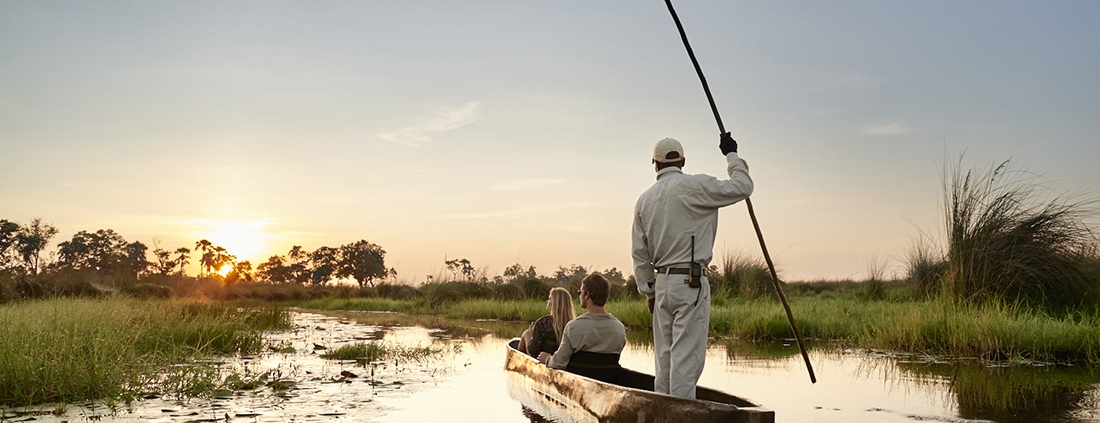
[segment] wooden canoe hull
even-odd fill
[[[774,412],[746,399],[707,388],[697,387],[697,399],[691,400],[653,392],[653,376],[624,369],[619,381],[622,385],[607,383],[567,372],[548,368],[529,356],[515,349],[519,339],[514,339],[508,344],[505,367],[510,395],[543,417],[562,422],[606,422],[610,423],[677,422],[705,423],[714,422],[759,423],[774,423]]]

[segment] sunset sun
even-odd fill
[[[228,253],[236,256],[239,261],[247,260],[254,261],[261,259],[267,248],[272,235],[264,231],[272,222],[268,219],[262,219],[251,221],[201,221],[206,230],[200,234],[199,238],[208,240],[214,244],[225,248]],[[223,267],[219,272],[224,275],[228,270]]]

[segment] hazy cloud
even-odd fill
[[[572,203],[568,204],[537,205],[508,209],[503,209],[486,212],[481,212],[456,214],[440,215],[434,217],[449,219],[479,219],[502,218],[512,218],[545,213],[590,206],[590,203]]]
[[[543,179],[520,179],[495,183],[491,189],[494,191],[516,191],[534,189],[546,186],[566,182],[562,179],[555,179],[545,178]]]
[[[418,147],[431,140],[431,134],[460,128],[480,119],[480,101],[470,101],[459,107],[448,107],[439,111],[433,116],[423,121],[392,131],[379,134],[379,137],[388,141],[414,147]]]
[[[895,122],[883,125],[864,125],[862,128],[861,133],[868,135],[874,135],[893,136],[909,134],[916,132],[915,129],[902,123]]]

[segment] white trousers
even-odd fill
[[[704,366],[710,314],[710,290],[708,278],[704,277],[700,288],[692,288],[686,282],[688,275],[674,275],[658,274],[655,283],[655,303],[653,317],[654,347],[656,359],[655,391],[683,398],[696,398],[695,388]]]

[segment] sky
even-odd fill
[[[381,246],[401,282],[416,283],[446,272],[444,260],[466,258],[483,273],[494,276],[516,262],[549,275],[561,265],[631,272],[630,233],[634,201],[655,179],[650,159],[655,141],[671,136],[684,142],[687,172],[725,176],[716,123],[668,11],[661,1],[189,1],[0,1],[0,218],[25,223],[37,217],[61,230],[55,244],[82,230],[112,229],[128,240],[172,250],[205,238],[255,265],[298,244],[307,250],[367,240]],[[726,126],[737,140],[756,185],[752,201],[771,256],[784,280],[846,279],[902,272],[906,256],[919,239],[942,240],[942,175],[954,162],[978,170],[1006,160],[1038,176],[1052,192],[1093,198],[1100,194],[1100,1],[806,1],[680,1],[675,4]],[[743,203],[722,209],[714,255],[760,257],[760,247]]]

